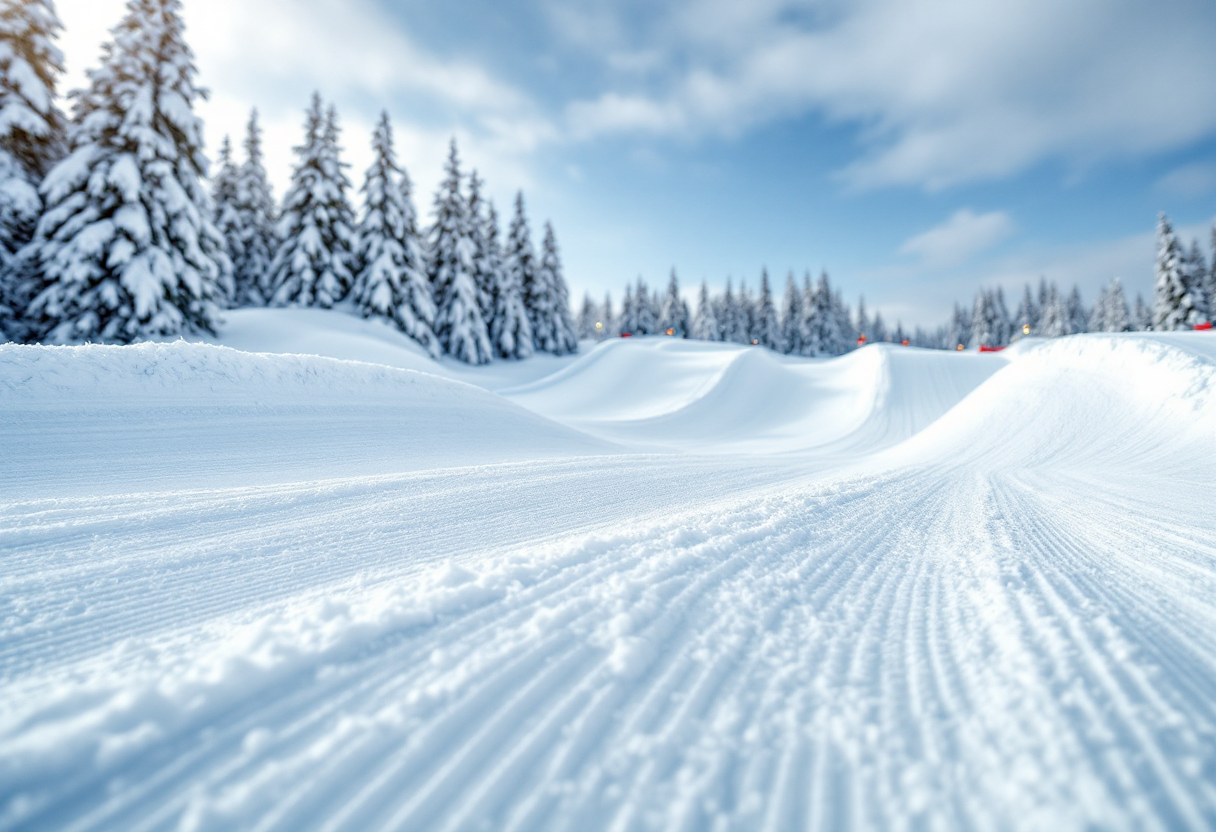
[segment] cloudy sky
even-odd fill
[[[1087,299],[1116,274],[1133,293],[1150,291],[1155,214],[1165,209],[1188,236],[1201,235],[1204,246],[1216,207],[1216,4],[1206,0],[814,0],[450,0],[184,0],[189,39],[212,99],[202,108],[212,149],[226,132],[238,137],[252,105],[263,113],[271,174],[281,195],[310,93],[315,89],[339,107],[352,178],[359,182],[368,160],[370,127],[382,107],[394,118],[403,162],[419,186],[418,207],[428,214],[448,138],[457,136],[466,163],[482,172],[501,211],[522,187],[535,225],[550,217],[556,226],[572,291],[615,294],[639,274],[658,284],[674,266],[689,293],[703,279],[718,287],[729,277],[756,282],[762,265],[783,281],[787,271],[826,268],[853,302],[859,294],[893,320],[934,324],[982,285],[1017,286],[1040,275],[1080,287]],[[71,89],[97,59],[101,42],[123,13],[123,0],[58,0]]]

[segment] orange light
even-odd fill
[[[959,343],[956,349],[958,351],[962,351],[965,349],[963,344]]]
[[[864,344],[867,339],[866,335],[863,333],[859,335],[857,340],[859,344]]]
[[[753,344],[751,345],[758,345],[758,339],[753,339],[751,343]]]
[[[909,339],[905,339],[900,342],[904,346],[909,346]]]
[[[668,328],[666,332],[667,336],[673,336],[674,334],[674,328]]]

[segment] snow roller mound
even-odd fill
[[[548,417],[596,435],[631,444],[699,451],[868,453],[903,441],[941,416],[1007,362],[998,356],[946,353],[876,344],[838,358],[819,360],[781,357],[765,349],[663,338],[608,342],[551,377],[504,393],[513,400]]]
[[[419,372],[313,356],[253,354],[216,346],[178,342],[129,346],[42,347],[9,345],[0,347],[0,417],[5,425],[5,440],[0,449],[0,486],[27,494],[111,487],[122,489],[173,486],[208,487],[329,478],[600,453],[609,446],[543,418],[477,387]]]
[[[1157,335],[1086,335],[1054,340],[1024,351],[932,426],[891,452],[894,460],[911,463],[935,461],[990,469],[1047,468],[1068,469],[1080,473],[1135,468],[1168,476],[1192,476],[1211,469],[1216,457],[1216,338],[1199,334],[1165,334]]]

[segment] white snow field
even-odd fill
[[[1216,337],[1209,335],[1076,336],[982,357],[873,346],[835,361],[785,360],[758,350],[657,339],[612,341],[575,357],[473,369],[432,362],[386,329],[336,313],[259,311],[233,314],[219,341],[254,351],[183,342],[132,347],[0,347],[0,830],[1199,830],[1216,828]],[[380,364],[271,353],[297,350]]]

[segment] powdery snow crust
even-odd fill
[[[272,311],[283,328],[241,334],[236,312],[219,339],[265,354],[187,343],[115,348],[0,347],[0,830],[842,830],[1206,830],[1216,825],[1216,341],[1211,335],[1075,336],[981,357],[871,346],[838,360],[790,360],[755,350],[654,339],[611,342],[554,363],[544,379],[526,365],[457,369],[339,312]],[[411,370],[283,353],[293,351],[418,362]],[[450,377],[477,374],[494,394]]]

